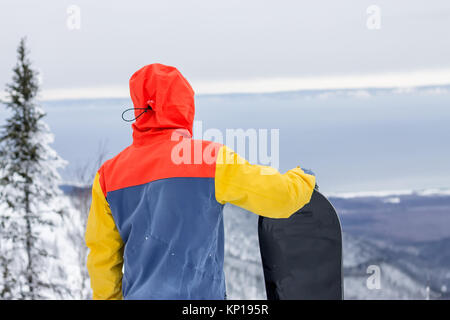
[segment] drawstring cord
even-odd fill
[[[122,115],[122,119],[127,122],[131,122],[136,120],[145,113],[150,110],[153,110],[149,103],[146,108],[130,108],[123,111]],[[133,119],[126,119],[124,118],[124,114],[131,110],[144,110],[138,116]]]

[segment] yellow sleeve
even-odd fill
[[[219,150],[216,163],[215,184],[215,191],[216,199],[220,204],[230,203],[236,205],[259,215],[272,218],[287,218],[301,208],[310,201],[315,185],[315,177],[306,173],[299,167],[293,169],[288,171],[284,174],[279,173],[276,169],[267,166],[253,165],[241,157],[226,146],[222,146]]]
[[[97,171],[92,188],[92,201],[90,209],[85,237],[86,243],[90,250],[87,261],[87,266],[91,281],[91,285],[93,292],[93,299],[100,300],[118,300],[122,299],[122,277],[123,255],[123,242],[114,221],[108,204],[102,191],[99,180],[99,174]]]

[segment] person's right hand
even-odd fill
[[[315,176],[315,174],[312,170],[308,169],[303,169],[305,168],[301,169],[307,174]],[[316,181],[315,187],[314,189],[318,191],[319,189],[319,187],[317,183],[317,178]]]

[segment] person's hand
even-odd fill
[[[315,176],[315,174],[312,170],[308,169],[302,169],[305,173],[311,175]],[[319,189],[319,187],[316,180],[315,188],[314,189],[318,191]]]

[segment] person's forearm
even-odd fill
[[[252,165],[224,145],[219,151],[217,160],[215,177],[216,197],[217,201],[223,204],[230,203],[238,206],[262,216],[274,218],[287,218],[310,201],[311,196],[315,186],[315,176],[307,174],[299,167],[293,169],[283,174],[272,168],[266,166]]]

